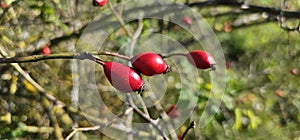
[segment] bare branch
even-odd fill
[[[129,100],[129,103],[130,105],[138,115],[146,120],[155,128],[156,128],[156,129],[161,136],[162,136],[164,140],[168,140],[168,138],[159,125],[158,126],[158,122],[157,120],[153,120],[153,119],[149,117],[145,114],[139,109],[137,107],[133,102],[132,100]]]
[[[118,20],[120,22],[121,26],[126,33],[130,36],[132,36],[132,33],[126,28],[124,20],[120,14],[116,11],[110,1],[109,2],[109,7],[112,12]]]
[[[190,124],[190,125],[185,131],[182,136],[181,140],[185,140],[184,139],[189,131],[191,129],[196,127],[196,122],[194,121],[193,120]]]
[[[106,55],[113,56],[126,60],[130,60],[130,58],[126,56],[117,53],[109,52],[93,52],[91,53],[85,52],[81,53],[62,53],[58,54],[42,55],[37,55],[20,57],[4,58],[0,58],[0,63],[22,63],[31,62],[35,62],[52,59],[77,59],[81,60],[88,59],[93,59],[88,57],[91,57],[87,54],[94,55]]]
[[[99,126],[88,127],[80,128],[74,128],[72,132],[65,138],[65,140],[69,140],[70,139],[79,131],[95,131],[105,127],[109,126],[118,120],[119,119],[114,119],[108,123],[104,124],[106,125],[101,126],[97,125]],[[127,115],[133,111],[133,108],[129,107],[131,108],[129,108],[122,114],[118,115],[118,118],[122,118],[122,117]]]
[[[259,6],[250,4],[247,4],[247,6],[244,6],[245,3],[244,2],[240,2],[233,0],[210,0],[212,1],[197,2],[191,3],[187,6],[193,7],[197,7],[199,8],[211,6],[227,6],[241,9],[241,10],[250,12],[254,13],[258,12],[261,13],[265,12],[269,14],[269,15],[278,16],[282,13],[283,14],[285,18],[289,18],[298,19],[300,18],[300,11],[285,11],[278,8],[270,7]]]

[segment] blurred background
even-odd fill
[[[190,131],[185,139],[267,139],[300,140],[300,89],[299,85],[300,53],[300,0],[294,0],[211,0],[207,1],[201,0],[174,0],[174,2],[185,3],[204,18],[215,32],[221,44],[226,60],[226,90],[223,96],[221,105],[218,112],[206,127]],[[0,64],[0,139],[65,139],[73,131],[73,127],[88,127],[93,126],[84,116],[77,107],[76,95],[80,94],[74,87],[78,86],[72,80],[77,76],[72,74],[72,59],[53,60],[15,64],[17,63]],[[0,57],[30,56],[42,54],[46,55],[60,53],[72,53],[81,34],[87,25],[100,13],[119,3],[124,0],[109,0],[105,6],[93,6],[92,0],[28,0],[24,1],[18,0],[0,0]],[[190,51],[200,46],[185,29],[174,24],[154,19],[143,19],[143,25],[142,34],[154,34],[159,33],[171,37],[182,44]],[[104,108],[99,112],[104,113],[108,109],[117,115],[125,111],[124,104],[117,94],[111,94],[113,89],[103,74],[102,68],[97,66],[95,75],[97,79],[97,88],[108,108]],[[196,107],[193,114],[200,117],[211,91],[211,84],[209,71],[199,71],[200,78],[197,83],[191,83],[199,92]],[[105,44],[109,51],[117,50],[131,39],[127,32],[134,32],[138,26],[138,21],[133,21],[125,25],[128,31],[121,28],[107,38]],[[174,69],[175,73],[166,76],[167,81],[175,84],[167,84],[167,95],[163,100],[162,106],[165,111],[176,102],[182,89],[176,85],[180,80]],[[112,139],[97,131],[80,131],[71,139]],[[187,28],[195,23],[193,17],[187,15],[182,17],[177,17]],[[180,136],[189,125],[189,119],[175,132]],[[150,116],[156,119],[159,115],[153,108],[149,108]],[[132,120],[139,121],[144,121],[135,114]],[[106,60],[110,60],[110,57],[101,57]],[[118,18],[113,19],[120,22]]]

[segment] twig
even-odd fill
[[[293,28],[291,28],[285,25],[284,27],[284,24],[285,20],[286,20],[284,16],[284,14],[285,13],[281,12],[278,18],[278,20],[280,28],[281,28],[286,31],[296,31],[300,33],[300,20],[297,26]],[[283,0],[282,3],[282,9],[285,5],[285,0]]]
[[[112,12],[116,17],[120,23],[122,28],[127,34],[128,35],[131,37],[132,35],[132,33],[126,28],[124,20],[120,14],[116,11],[115,10],[110,1],[109,2],[109,7]]]
[[[44,96],[49,100],[55,103],[55,104],[61,106],[59,107],[64,107],[65,105],[66,104],[61,101],[60,101],[50,94],[41,86],[31,78],[31,76],[22,69],[19,64],[13,63],[9,64],[20,73],[28,82],[36,88],[39,92],[40,93]],[[8,55],[2,48],[0,45],[0,53],[3,57],[7,57]],[[5,60],[5,58],[0,58],[0,60]]]
[[[58,54],[42,55],[37,55],[21,57],[4,58],[0,58],[0,63],[18,63],[35,62],[44,60],[55,59],[80,59],[78,60],[88,59],[87,56],[87,52],[82,52],[84,53],[62,53]],[[130,58],[126,56],[111,52],[93,52],[88,54],[95,55],[105,55],[114,56],[122,59],[129,60],[130,60]]]
[[[138,28],[137,29],[133,35],[131,39],[132,39],[130,44],[129,51],[129,56],[132,57],[133,55],[133,53],[134,47],[137,41],[137,39],[140,35],[142,31],[143,27],[143,20],[141,17],[138,21]]]
[[[125,60],[130,61],[130,57],[116,53],[112,52],[108,52],[102,51],[104,52],[94,52],[96,53],[92,52],[91,53],[91,54],[96,55],[103,55],[114,56]]]
[[[138,26],[136,30],[132,36],[131,39],[129,50],[129,56],[132,57],[133,55],[134,48],[136,44],[138,38],[141,34],[143,29],[143,21],[142,17],[139,17],[138,22]],[[139,101],[141,104],[144,112],[146,116],[150,118],[149,111],[148,113],[147,107],[140,94],[137,95]],[[127,94],[127,101],[133,103],[132,96],[129,94]],[[129,118],[129,115],[128,118],[127,122],[129,122],[131,122],[126,125],[131,125],[132,120],[132,116]],[[130,140],[132,139],[132,135],[128,135],[128,138],[126,139]],[[151,124],[150,127],[152,128]],[[134,114],[129,114],[132,115],[133,115]],[[128,120],[130,119],[130,121]]]
[[[64,34],[59,32],[54,35],[56,37],[50,38],[52,39],[46,38],[42,38],[38,40],[34,43],[30,45],[27,45],[26,48],[18,48],[7,53],[12,54],[16,55],[22,53],[31,53],[38,50],[42,49],[45,45],[50,44],[52,46],[54,46],[58,44],[63,41],[70,40],[68,39],[76,38],[80,37],[81,34],[85,28],[88,24],[87,23],[80,25],[79,29],[73,29],[72,33],[71,33],[67,35]]]
[[[79,115],[95,122],[99,124],[103,129],[103,127],[112,126],[110,127],[119,131],[122,131],[128,134],[133,134],[134,136],[154,139],[158,139],[158,136],[153,136],[148,133],[150,132],[147,132],[139,130],[135,130],[129,129],[125,127],[123,127],[123,125],[114,124],[112,123],[110,124],[103,120],[99,118],[92,116],[88,114],[85,114],[81,112],[78,112],[78,116]],[[133,110],[126,110],[130,112]],[[117,117],[121,117],[123,116],[119,116]],[[132,107],[131,109],[133,109]],[[125,112],[126,114],[126,111]]]
[[[105,127],[109,126],[118,120],[118,118],[119,118],[123,118],[122,117],[127,115],[133,111],[133,108],[129,107],[131,108],[129,108],[123,113],[117,116],[119,117],[115,119],[111,120],[108,124],[107,122],[106,124],[101,126],[99,125],[91,127],[79,128],[74,128],[72,132],[65,138],[65,140],[69,140],[70,139],[79,131],[93,131],[101,129]]]
[[[18,4],[21,0],[15,0],[17,1],[13,1],[9,6],[5,8],[1,16],[0,17],[0,24],[1,26],[5,15],[8,11],[8,10]]]
[[[160,106],[162,105],[158,103],[154,103],[156,104],[154,105],[158,112],[160,112],[160,115],[163,121],[164,120],[167,124],[166,125],[167,127],[169,132],[170,132],[172,139],[178,138],[176,137],[178,136],[174,133],[175,131],[171,123],[167,123],[170,121],[170,119],[166,112],[164,111],[162,106]],[[158,102],[157,98],[154,93],[152,93],[151,92],[150,97],[153,102]]]
[[[175,56],[186,56],[188,54],[182,53],[171,53],[173,54],[169,54],[161,57],[166,58],[167,58]]]
[[[52,110],[53,106],[51,107],[52,108],[48,107],[48,103],[44,103],[48,101],[47,99],[47,101],[43,101],[42,103],[47,110],[49,115],[49,117],[53,126],[55,135],[57,140],[63,140],[63,136],[62,132],[58,123],[58,121],[53,109]]]
[[[185,131],[182,136],[181,140],[185,140],[184,139],[187,134],[189,130],[196,127],[196,122],[194,121],[193,120],[190,124],[190,125]]]
[[[54,132],[54,128],[53,127],[43,126],[31,126],[21,123],[20,122],[19,128],[23,131],[30,133],[50,133]]]
[[[79,128],[74,128],[72,132],[65,138],[65,140],[69,140],[79,131],[94,131],[99,129],[101,127],[99,126],[95,126],[91,127]]]
[[[212,1],[197,2],[191,3],[187,6],[201,8],[205,7],[214,6],[228,6],[234,8],[239,8],[244,11],[248,11],[253,13],[260,12],[265,12],[269,14],[270,15],[279,16],[282,12],[285,16],[285,18],[290,18],[299,19],[300,15],[300,11],[285,11],[277,8],[260,6],[249,4],[247,4],[247,8],[242,8],[242,6],[244,3],[243,1],[239,2],[240,1],[230,0],[210,0]]]
[[[36,88],[43,97],[47,99],[47,100],[42,101],[42,105],[47,109],[49,116],[50,119],[53,124],[55,134],[57,139],[63,139],[62,132],[58,124],[57,119],[53,111],[52,109],[51,111],[52,105],[52,104],[47,103],[48,99],[50,101],[56,105],[60,107],[65,107],[65,103],[62,102],[55,97],[48,93],[47,92],[47,91],[34,80],[31,77],[31,76],[22,69],[19,64],[13,63],[9,64],[20,73],[30,84]],[[0,46],[0,54],[4,57],[8,57],[8,55],[2,48],[2,46]]]
[[[158,121],[152,119],[145,114],[139,109],[137,108],[135,104],[134,104],[132,100],[128,100],[130,101],[129,103],[131,107],[132,107],[137,114],[149,122],[158,132],[163,138],[164,140],[168,140],[168,138],[161,128],[158,124]]]

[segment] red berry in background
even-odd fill
[[[3,9],[7,8],[7,4],[3,1],[1,2],[1,6]]]
[[[186,56],[186,57],[191,64],[200,69],[205,69],[212,68],[212,70],[215,70],[215,63],[216,65],[215,61],[211,55],[210,57],[210,54],[202,50],[196,50],[189,52]]]
[[[143,90],[144,83],[140,75],[133,70],[132,68],[117,62],[104,62],[103,66],[105,74],[112,86],[121,91],[125,93],[133,92],[138,91],[138,92],[142,92]]]
[[[145,75],[150,76],[157,74],[166,73],[169,71],[169,67],[168,66],[160,55],[152,52],[143,52],[145,53],[141,53],[135,56],[131,59],[131,63],[134,68],[139,72]]]
[[[51,48],[50,50],[49,46],[45,46],[42,50],[42,54],[47,55],[51,54]]]
[[[101,6],[99,7],[105,6],[105,5],[107,2],[107,0],[93,0],[93,6]]]
[[[183,19],[184,23],[186,23],[188,25],[192,25],[192,21],[193,22],[191,18],[187,16],[186,15]]]
[[[231,23],[230,21],[226,21],[224,24],[224,31],[226,32],[230,32],[232,30]]]
[[[166,112],[170,118],[174,118],[172,119],[179,117],[179,115],[180,115],[176,106],[177,105],[171,105],[167,111]]]
[[[298,74],[298,70],[295,68],[294,68],[290,70],[290,73],[293,75],[297,75]]]

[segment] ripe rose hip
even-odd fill
[[[167,111],[166,112],[170,118],[174,118],[172,119],[179,117],[179,115],[180,115],[176,106],[177,105],[171,105]]]
[[[107,0],[93,0],[93,6],[98,6],[102,7],[103,6],[107,3]]]
[[[51,54],[51,48],[50,50],[49,46],[45,46],[42,50],[42,54],[47,55]]]
[[[215,70],[215,63],[216,65],[215,61],[211,55],[206,52],[202,50],[196,50],[189,52],[186,56],[186,57],[191,64],[200,69],[205,69],[212,68],[210,69]]]
[[[141,76],[132,69],[132,68],[117,62],[104,62],[102,65],[104,69],[104,72],[106,76],[111,84],[113,86],[117,89],[121,91],[126,93],[138,91],[139,93],[143,91],[144,83],[142,80]]]
[[[166,73],[169,71],[169,67],[168,66],[160,55],[152,52],[143,52],[145,53],[141,53],[135,56],[130,60],[133,67],[139,72],[145,75],[150,76],[157,74]]]

